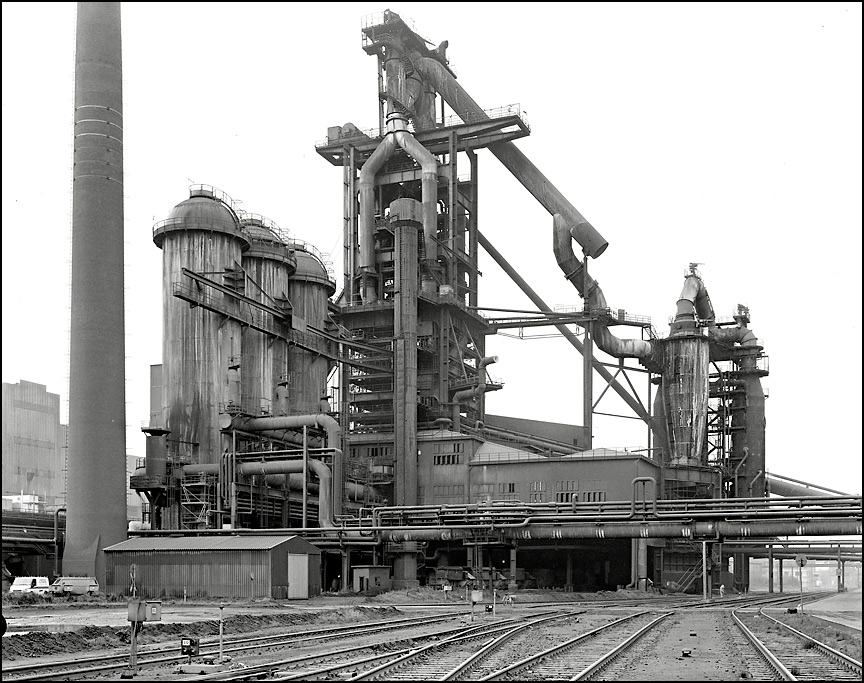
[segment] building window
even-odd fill
[[[461,455],[454,453],[446,453],[448,454],[434,455],[433,461],[434,465],[456,465],[461,464]]]
[[[456,453],[464,453],[464,442],[456,442],[454,443],[434,443],[434,454]]]
[[[544,502],[544,493],[540,492],[536,493],[529,493],[529,503],[540,503]]]
[[[544,481],[534,481],[530,483],[530,492],[541,493],[546,490],[546,486]]]

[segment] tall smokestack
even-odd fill
[[[71,338],[68,459],[67,466],[67,538],[63,563],[64,574],[94,575],[106,586],[102,548],[125,539],[127,525],[126,500],[125,403],[123,148],[121,36],[120,2],[78,2],[77,7],[74,131],[72,270],[71,279]]]

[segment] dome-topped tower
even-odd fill
[[[194,463],[218,462],[222,451],[218,417],[235,395],[239,403],[239,388],[229,381],[229,375],[236,374],[241,350],[241,330],[239,322],[197,306],[193,307],[176,295],[196,286],[182,271],[187,268],[221,284],[228,281],[242,287],[241,255],[251,247],[229,196],[211,186],[197,185],[190,188],[190,198],[173,207],[167,219],[154,225],[153,240],[163,250],[163,364],[162,393],[163,427],[170,430],[169,453],[178,460]],[[231,298],[215,289],[205,287],[201,295],[221,300]],[[214,273],[234,274],[235,278],[220,276]]]

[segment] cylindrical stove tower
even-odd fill
[[[286,235],[270,220],[255,214],[244,214],[240,222],[252,246],[242,256],[243,268],[250,281],[246,295],[272,307],[289,310],[290,278],[296,270],[296,257],[286,242]],[[243,411],[251,415],[277,415],[284,412],[285,406],[277,387],[287,385],[288,363],[288,345],[285,339],[273,337],[251,327],[245,327],[242,333],[241,384],[241,403]]]
[[[239,404],[239,389],[232,390],[232,381],[236,386],[241,350],[241,326],[237,320],[189,303],[174,295],[188,288],[208,300],[216,308],[235,309],[232,297],[212,287],[195,284],[181,272],[186,268],[222,285],[229,283],[239,287],[242,283],[242,254],[249,246],[229,197],[212,187],[195,185],[191,188],[189,199],[175,206],[167,219],[154,226],[154,241],[163,251],[163,405],[164,427],[170,431],[168,450],[179,460],[196,464],[219,463],[222,451],[218,414],[226,411],[229,400],[235,396]]]
[[[102,548],[126,539],[127,519],[126,499],[124,265],[123,145],[121,38],[120,2],[79,2],[77,12],[75,83],[70,358],[69,441],[67,472],[67,538],[63,564],[64,574],[95,575],[100,582],[106,580]]]
[[[658,401],[662,401],[662,411],[665,417],[667,442],[665,446],[666,464],[677,466],[703,466],[706,444],[708,411],[709,339],[699,334],[681,334],[656,342],[662,342],[662,380]]]
[[[335,282],[329,273],[321,255],[310,245],[295,240],[291,243],[296,259],[296,270],[289,280],[289,297],[292,307],[292,327],[302,330],[310,326],[324,331],[329,314],[328,299],[336,290]],[[319,412],[321,399],[326,391],[330,360],[292,344],[288,353],[288,413],[306,414]]]

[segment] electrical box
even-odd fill
[[[181,655],[196,656],[199,654],[199,640],[196,638],[185,638],[181,638]]]
[[[161,621],[161,601],[145,601],[146,609],[146,616],[145,621]]]
[[[128,606],[128,621],[132,622],[161,621],[161,601],[143,601],[134,599],[129,601]]]

